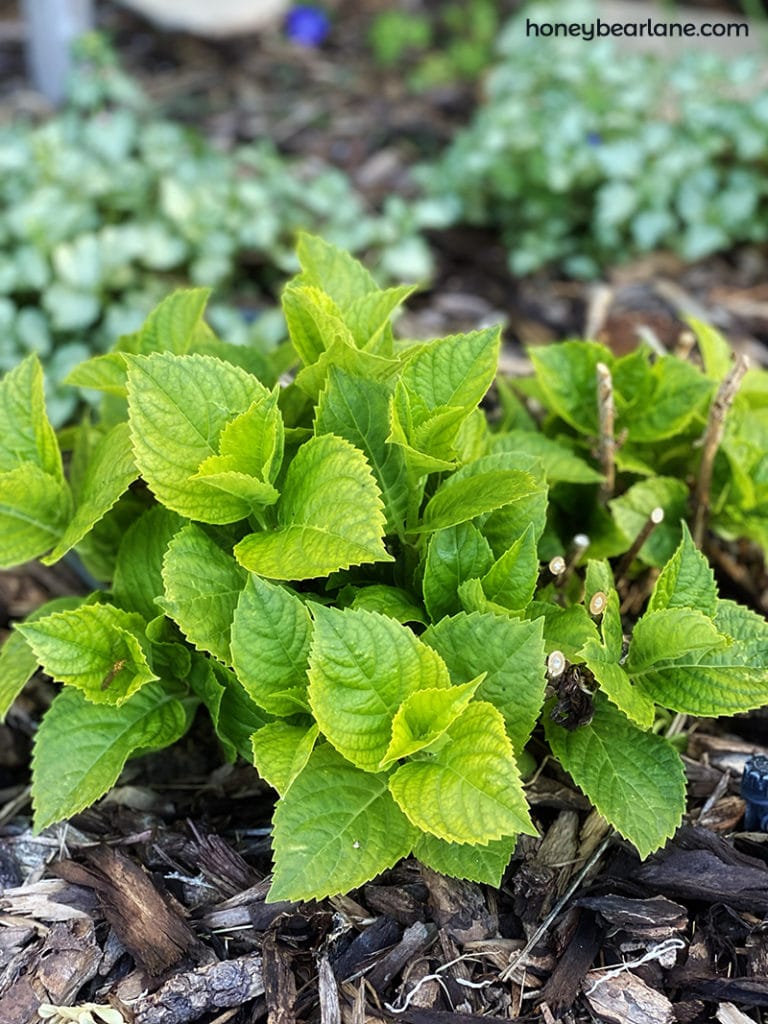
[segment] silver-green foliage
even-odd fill
[[[456,201],[456,219],[500,229],[507,243],[511,268],[522,275],[551,262],[578,276],[595,277],[602,268],[641,253],[664,248],[692,261],[740,242],[762,242],[768,237],[768,196],[764,182],[768,155],[768,98],[762,80],[762,59],[692,52],[673,58],[617,48],[615,39],[562,36],[570,24],[594,28],[598,10],[592,3],[562,5],[544,3],[527,7],[509,23],[499,42],[499,58],[487,77],[484,97],[467,129],[459,133],[437,164],[423,174],[427,191]],[[558,36],[551,35],[553,22],[561,25]]]
[[[205,293],[177,292],[165,301],[135,336],[80,367],[73,376],[105,392],[99,422],[55,435],[46,417],[38,359],[33,354],[0,382],[0,565],[58,557],[72,546],[107,586],[84,600],[55,603],[18,626],[0,652],[0,710],[5,712],[38,665],[63,685],[37,733],[33,766],[33,799],[37,829],[76,813],[114,785],[128,757],[173,743],[204,706],[228,756],[244,755],[279,793],[273,831],[275,864],[270,899],[316,898],[350,890],[411,853],[440,872],[498,884],[519,833],[535,833],[521,776],[525,747],[541,719],[552,752],[611,824],[646,856],[674,833],[685,807],[684,769],[672,745],[652,731],[656,705],[691,714],[735,713],[768,702],[768,627],[752,611],[718,597],[714,576],[683,525],[625,655],[618,598],[608,561],[590,560],[584,584],[556,595],[539,581],[539,550],[552,541],[547,478],[581,488],[586,509],[601,477],[568,438],[525,447],[526,430],[493,432],[478,406],[495,378],[500,331],[491,329],[415,345],[394,340],[391,298],[349,254],[307,235],[299,245],[300,271],[283,296],[302,366],[293,383],[274,391],[238,364],[202,320]],[[556,647],[594,680],[594,717],[571,730],[552,720],[545,656]],[[668,437],[659,408],[677,422],[680,410],[659,401],[652,429]],[[600,589],[606,599],[596,624],[582,602]],[[640,358],[631,378],[655,382],[652,367]],[[540,390],[555,395],[550,369],[541,364]],[[562,399],[561,412],[577,420],[587,411]],[[75,449],[65,475],[60,447]],[[638,413],[639,437],[648,438],[648,421]]]

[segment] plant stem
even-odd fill
[[[731,369],[720,385],[710,408],[706,430],[702,441],[703,449],[701,462],[693,500],[694,510],[692,535],[697,548],[702,546],[709,514],[712,478],[715,457],[722,439],[727,413],[733,402],[741,382],[749,366],[749,362],[746,356],[740,355]]]
[[[615,483],[615,440],[614,436],[615,412],[612,377],[607,365],[599,361],[596,366],[599,431],[599,460],[604,479],[599,491],[600,504],[605,504],[613,494]]]
[[[623,582],[626,574],[640,550],[652,532],[664,519],[664,510],[659,506],[652,510],[630,547],[622,558],[616,570],[616,584],[617,590]]]

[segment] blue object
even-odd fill
[[[592,147],[596,147],[602,144],[602,137],[599,132],[591,131],[587,133],[586,138],[587,144]]]
[[[754,755],[746,761],[741,783],[741,793],[746,802],[744,825],[745,831],[761,831],[768,832],[768,757],[764,755]]]
[[[330,28],[330,21],[327,14],[319,8],[311,5],[296,5],[289,12],[286,18],[285,27],[286,34],[290,40],[300,45],[311,47],[317,47],[325,40]]]

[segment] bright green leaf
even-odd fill
[[[448,876],[486,884],[498,888],[516,845],[517,836],[508,836],[485,845],[450,843],[426,833],[419,833],[413,852],[416,859],[431,869]]]
[[[64,531],[71,512],[71,495],[68,487],[62,479],[45,472],[33,463],[26,463],[0,474],[0,533],[2,540],[0,551],[0,568],[9,568],[39,556],[53,547]]]
[[[479,676],[466,684],[440,688],[423,689],[410,694],[397,710],[392,722],[392,737],[381,764],[382,768],[389,767],[393,762],[411,755],[432,745],[465,710],[482,681],[483,676]]]
[[[481,581],[483,591],[487,598],[495,604],[512,611],[523,611],[531,601],[538,581],[539,565],[534,528],[532,523],[527,529],[490,568]]]
[[[156,617],[159,609],[156,599],[163,596],[162,564],[166,549],[171,540],[180,531],[183,521],[177,514],[159,506],[153,506],[132,523],[120,542],[112,584],[112,593],[117,603],[127,610],[138,612],[148,621]]]
[[[55,433],[46,415],[42,370],[39,358],[33,353],[0,379],[0,474],[29,463],[55,478],[60,483],[63,479],[62,459]]]
[[[437,621],[445,616],[461,610],[461,603],[458,597],[459,585],[467,580],[481,576],[493,565],[493,556],[489,545],[478,529],[472,523],[462,523],[435,532],[430,539],[427,551],[422,585],[425,605],[432,621]]]
[[[316,724],[304,725],[291,724],[283,720],[267,724],[253,734],[252,739],[253,762],[261,777],[283,796],[306,765],[311,755],[318,736],[318,728]]]
[[[683,536],[678,548],[663,568],[657,580],[648,605],[648,612],[668,608],[694,608],[708,615],[714,615],[717,605],[717,587],[712,569],[706,557],[696,548],[687,525],[683,522],[682,527]]]

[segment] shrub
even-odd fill
[[[768,702],[768,626],[756,613],[719,596],[713,573],[686,526],[685,484],[657,475],[649,460],[694,468],[703,454],[689,443],[722,404],[725,343],[701,329],[705,371],[673,358],[653,362],[646,350],[618,359],[597,346],[572,342],[536,354],[537,377],[526,385],[550,411],[540,430],[502,381],[503,417],[492,427],[479,405],[495,381],[500,331],[491,328],[415,345],[394,340],[390,319],[412,288],[379,289],[363,266],[335,247],[305,235],[299,246],[301,271],[283,291],[283,308],[300,367],[292,383],[280,388],[270,367],[249,373],[244,350],[221,342],[204,322],[205,291],[177,292],[162,303],[139,332],[74,370],[70,380],[104,392],[99,418],[56,436],[45,415],[41,367],[32,354],[0,383],[0,562],[7,567],[41,555],[50,564],[74,549],[106,589],[44,608],[14,631],[0,653],[0,714],[39,666],[62,685],[35,737],[32,793],[37,830],[81,810],[114,785],[127,758],[177,741],[200,706],[206,709],[227,756],[248,758],[279,795],[274,817],[274,900],[319,897],[352,889],[410,853],[442,873],[498,884],[520,833],[534,833],[522,778],[543,741],[607,820],[645,856],[673,835],[685,808],[684,772],[678,753],[654,728],[659,709],[705,716],[745,711]],[[739,443],[751,451],[766,423],[766,374],[752,371],[712,485],[713,524],[733,528],[730,488],[748,486],[730,460]],[[599,433],[607,475],[606,373],[612,375],[617,429],[626,431],[616,479],[625,492],[611,501],[589,445]],[[646,609],[634,624],[621,617],[619,588],[607,556],[624,555],[618,576],[661,566]],[[539,558],[565,552],[574,526],[595,528],[594,554],[582,568],[542,570]],[[635,534],[659,503],[671,520],[641,547]],[[756,468],[751,479],[761,499],[753,521],[766,514],[764,471]]]

